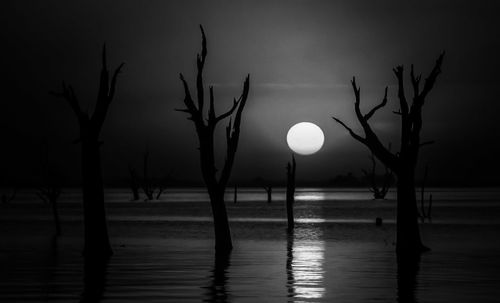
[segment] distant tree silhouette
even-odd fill
[[[84,255],[93,259],[106,258],[112,255],[112,251],[109,240],[105,213],[103,183],[101,168],[100,149],[102,143],[99,139],[99,135],[101,130],[110,105],[115,95],[115,90],[117,77],[125,63],[121,63],[114,73],[110,81],[106,58],[106,49],[103,45],[102,56],[102,68],[100,74],[100,81],[96,105],[94,112],[91,117],[86,111],[81,110],[79,102],[72,86],[67,86],[63,81],[61,93],[51,93],[58,97],[64,98],[68,103],[76,116],[80,130],[80,135],[76,142],[81,142],[83,193],[84,225],[85,236]]]
[[[292,163],[288,162],[286,167],[287,181],[286,201],[287,221],[287,230],[291,232],[294,228],[294,218],[293,209],[295,189],[296,163],[295,158],[292,154]]]
[[[129,165],[130,183],[130,188],[132,192],[133,196],[133,201],[136,201],[140,199],[139,191],[140,185],[140,180],[135,169]]]
[[[206,37],[202,26],[200,26],[202,37],[202,53],[197,55],[197,75],[196,79],[197,105],[192,99],[189,86],[181,73],[180,78],[183,84],[185,96],[184,101],[186,108],[176,110],[189,114],[189,120],[193,121],[199,140],[200,161],[202,174],[210,199],[213,217],[215,233],[215,249],[218,251],[229,251],[233,248],[224,197],[225,190],[230,176],[236,153],[240,134],[240,127],[243,110],[247,100],[249,89],[249,74],[245,79],[241,96],[237,99],[234,99],[232,107],[226,112],[220,115],[216,115],[213,86],[209,86],[209,101],[208,116],[205,120],[203,108],[205,104],[205,96],[203,80],[203,70],[207,54]],[[214,133],[218,123],[226,118],[230,118],[235,111],[234,121],[231,118],[226,128],[226,141],[227,147],[224,165],[218,177],[215,161]]]
[[[266,191],[267,197],[267,203],[271,203],[272,201],[272,186],[268,185],[270,186],[263,186],[264,190]]]
[[[146,196],[146,200],[153,200],[154,198],[154,194],[156,189],[151,178],[150,177],[148,173],[149,167],[149,153],[147,150],[144,154],[143,159],[143,175],[142,186],[144,193]]]
[[[166,188],[165,184],[170,178],[171,174],[165,177],[160,179],[151,177],[149,173],[149,151],[145,150],[147,151],[143,154],[143,174],[142,178],[138,175],[135,169],[129,165],[130,181],[130,185],[133,195],[133,200],[139,200],[139,187],[141,187],[146,197],[145,201],[159,200]]]
[[[267,196],[267,203],[271,203],[272,201],[272,185],[261,177],[259,177],[254,180],[254,181],[258,183],[266,192]]]
[[[41,200],[45,203],[51,206],[52,210],[56,233],[55,232],[55,236],[59,236],[61,234],[61,230],[59,214],[58,207],[58,200],[62,191],[60,181],[59,183],[57,179],[56,174],[49,161],[48,143],[46,139],[43,139],[41,146],[41,154],[42,185],[38,189],[36,193]]]
[[[365,176],[370,183],[370,190],[373,194],[374,199],[384,199],[391,185],[393,177],[392,171],[385,165],[385,172],[383,176],[383,182],[381,187],[377,186],[376,163],[375,157],[372,153],[370,157],[372,164],[371,172],[365,171],[367,170],[362,170]]]
[[[441,70],[444,53],[442,53],[436,61],[432,70],[426,79],[422,89],[420,85],[421,75],[415,76],[412,64],[410,74],[413,91],[413,101],[410,107],[405,96],[403,76],[403,66],[397,66],[393,71],[398,81],[398,96],[400,109],[397,113],[401,118],[401,136],[400,151],[395,154],[391,153],[380,141],[368,122],[377,110],[385,106],[387,102],[387,86],[382,102],[370,110],[367,114],[363,115],[360,109],[360,89],[356,83],[355,78],[351,79],[355,97],[355,113],[363,129],[365,137],[356,134],[353,130],[340,120],[334,117],[332,118],[344,127],[352,137],[369,148],[374,155],[385,165],[397,175],[397,240],[396,249],[398,253],[416,253],[428,250],[422,243],[418,226],[418,213],[416,201],[415,182],[415,168],[417,163],[419,151],[422,146],[433,142],[421,142],[420,133],[422,126],[422,109],[428,94],[432,89]]]

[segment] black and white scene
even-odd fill
[[[185,0],[117,1],[7,0],[2,3],[3,73],[0,121],[0,302],[182,303],[187,302],[322,302],[466,303],[500,302],[500,37],[500,1],[431,0],[411,1],[313,0]]]

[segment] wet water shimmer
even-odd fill
[[[216,256],[213,251],[212,224],[200,210],[203,202],[178,204],[174,203],[146,205],[119,203],[107,207],[112,218],[109,224],[115,255],[108,262],[89,268],[81,256],[81,222],[70,217],[79,215],[74,205],[62,205],[63,223],[63,237],[53,238],[51,221],[44,218],[44,208],[34,205],[27,208],[26,218],[9,218],[8,214],[18,213],[21,206],[3,207],[0,255],[0,302],[141,302],[497,302],[500,296],[500,245],[497,239],[500,232],[500,224],[480,220],[493,214],[482,214],[476,219],[472,211],[466,219],[456,214],[467,213],[455,204],[448,213],[443,213],[448,208],[436,208],[435,223],[421,224],[422,235],[425,241],[433,250],[418,259],[398,260],[394,252],[395,225],[391,223],[376,227],[372,220],[374,213],[380,213],[388,222],[393,211],[390,201],[369,205],[374,201],[362,200],[357,197],[352,200],[317,200],[297,202],[297,216],[301,218],[294,233],[286,235],[286,223],[279,218],[282,204],[268,205],[259,201],[230,205],[231,224],[235,248],[230,255]],[[158,220],[143,220],[149,212],[165,216]],[[482,201],[491,204],[487,211],[494,212],[496,201]],[[334,214],[334,209],[345,215]],[[39,218],[33,221],[26,219],[31,217]],[[169,216],[177,220],[164,220]],[[443,200],[436,205],[449,203]]]

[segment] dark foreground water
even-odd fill
[[[80,206],[77,193],[68,193],[62,198],[60,208],[63,221],[63,236],[54,238],[49,208],[32,200],[27,193],[17,204],[0,206],[0,302],[159,302],[498,302],[500,297],[500,190],[434,190],[433,221],[421,224],[423,240],[433,249],[418,260],[398,264],[394,250],[394,200],[372,201],[368,193],[351,190],[335,191],[314,189],[299,192],[296,208],[297,228],[291,236],[286,234],[281,192],[276,193],[274,203],[266,204],[263,192],[252,190],[241,193],[238,203],[228,202],[235,248],[229,257],[215,257],[213,250],[212,227],[209,215],[209,206],[203,193],[198,191],[173,191],[160,202],[128,202],[128,193],[119,190],[108,193],[109,226],[115,254],[108,263],[90,271],[85,269],[82,256]],[[385,223],[380,227],[375,226],[374,217],[382,217]]]

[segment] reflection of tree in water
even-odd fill
[[[415,292],[417,285],[417,276],[419,271],[420,259],[420,254],[410,255],[401,255],[401,254],[397,256],[397,263],[398,267],[397,274],[397,302],[402,303],[417,303]]]
[[[295,295],[293,286],[295,282],[294,279],[292,263],[293,263],[293,250],[294,236],[294,232],[293,230],[287,233],[287,259],[286,263],[287,283],[286,282],[287,290],[287,297],[292,299]]]
[[[227,283],[228,281],[227,272],[230,265],[230,253],[215,253],[215,260],[213,269],[210,272],[210,286],[206,287],[207,290],[203,302],[226,302],[231,301],[227,289]]]
[[[96,303],[101,301],[105,289],[107,270],[109,259],[96,260],[89,258],[84,258],[84,287],[80,302],[83,303],[87,302],[91,303]]]
[[[324,277],[324,271],[323,267],[324,259],[324,242],[322,239],[322,231],[316,227],[295,228],[295,232],[288,234],[287,241],[287,260],[286,264],[287,280],[287,290],[289,299],[299,302],[302,300],[313,300],[323,298],[325,291],[323,283]]]

